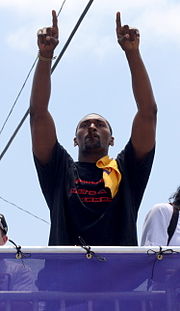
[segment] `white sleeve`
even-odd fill
[[[165,246],[167,245],[168,237],[167,229],[172,215],[173,210],[171,205],[167,203],[160,203],[162,204],[157,204],[153,206],[153,207],[148,213],[146,217],[144,222],[142,235],[141,244],[143,246],[153,246],[151,245],[158,246]]]

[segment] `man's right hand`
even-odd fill
[[[38,42],[39,52],[41,56],[48,58],[52,58],[53,56],[54,50],[58,44],[59,43],[58,36],[59,30],[58,32],[58,27],[56,11],[53,10],[52,13],[52,27],[44,28],[39,30],[37,36],[38,34]]]

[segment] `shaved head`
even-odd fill
[[[107,124],[109,128],[111,136],[112,134],[112,128],[110,124],[107,120],[108,119],[106,119],[102,116],[99,114],[95,113],[91,113],[86,115],[79,121],[79,122],[76,128],[75,134],[76,136],[77,130],[78,128],[80,123],[89,117],[93,117],[94,118],[95,117],[102,118]]]

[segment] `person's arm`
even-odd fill
[[[52,27],[48,28],[44,28],[39,31],[38,37],[39,57],[37,65],[34,76],[32,89],[30,103],[30,119],[32,139],[33,151],[35,155],[42,164],[47,163],[50,158],[52,151],[56,141],[56,132],[54,122],[48,110],[48,105],[50,97],[51,89],[51,64],[53,56],[54,50],[58,43],[58,31],[56,11],[52,11],[52,19],[53,17]]]
[[[155,143],[156,120],[157,108],[154,97],[150,81],[145,67],[140,54],[139,47],[139,31],[136,29],[132,29],[127,25],[121,27],[121,22],[120,13],[118,12],[116,16],[116,30],[118,42],[121,47],[124,51],[128,62],[131,73],[133,91],[137,106],[138,110],[133,122],[131,137],[132,143],[138,158],[142,158],[144,156],[154,147]]]

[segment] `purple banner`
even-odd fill
[[[87,259],[86,254],[80,253],[33,253],[23,254],[24,258],[16,259],[15,253],[4,253],[0,252],[0,311],[6,311],[13,310],[22,311],[112,311],[167,311],[180,311],[180,254],[172,252],[164,253],[162,257],[157,258],[157,254],[153,252],[148,253],[103,253],[93,254],[92,259]]]

